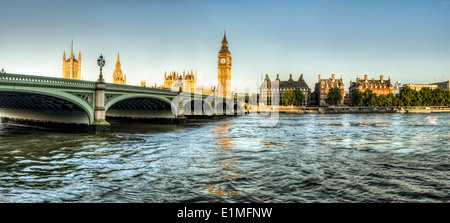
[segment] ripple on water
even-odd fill
[[[114,133],[106,137],[100,137],[87,134],[63,134],[47,132],[25,132],[0,126],[0,193],[10,200],[16,202],[450,202],[450,184],[449,180],[450,164],[450,137],[448,133],[450,118],[448,114],[412,115],[391,114],[299,115],[279,115],[279,125],[260,127],[261,116],[255,115],[226,119],[214,122],[190,123],[184,126],[129,124],[114,126]]]

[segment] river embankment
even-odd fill
[[[419,107],[318,107],[296,106],[264,106],[264,108],[258,107],[250,107],[248,112],[255,112],[259,113],[264,112],[278,111],[279,113],[294,114],[328,114],[351,113],[441,113],[450,112],[450,107],[440,106],[433,106],[427,107],[423,106]]]

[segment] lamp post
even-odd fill
[[[95,99],[94,106],[95,104],[94,111],[94,121],[91,125],[91,131],[97,134],[109,133],[111,130],[110,124],[105,120],[106,116],[105,105],[105,98],[106,84],[103,78],[102,71],[103,66],[105,65],[105,61],[102,55],[98,58],[97,62],[100,67],[100,71],[99,78],[95,84]]]
[[[103,76],[102,73],[102,69],[105,64],[105,61],[102,55],[98,58],[97,62],[100,67],[100,73],[99,77],[98,82],[104,82]]]

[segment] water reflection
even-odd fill
[[[238,195],[237,191],[232,184],[235,180],[239,178],[240,169],[235,168],[238,158],[239,158],[233,150],[235,142],[231,132],[233,125],[233,120],[229,119],[230,120],[225,120],[216,127],[213,131],[213,138],[217,141],[215,151],[213,155],[215,160],[215,166],[219,168],[213,172],[207,173],[208,181],[208,185],[205,185],[203,189],[207,191],[212,194],[222,197],[226,196],[231,197]],[[202,166],[206,167],[203,163]]]
[[[113,133],[103,137],[87,134],[67,134],[18,129],[0,124],[0,194],[14,202],[429,202],[450,202],[449,188],[450,158],[450,116],[446,114],[410,114],[369,115],[351,114],[346,115],[280,115],[279,126],[267,127],[258,125],[262,116],[252,115],[202,123],[192,123],[181,126],[164,125],[122,124],[113,127]]]

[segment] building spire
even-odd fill
[[[226,34],[226,30],[224,30],[224,35],[222,43],[227,43]]]
[[[228,48],[228,44],[226,36],[226,30],[224,30],[224,35],[222,43],[221,50],[220,49],[219,53],[230,53]]]
[[[116,65],[116,68],[120,69],[121,65],[119,57],[119,51],[118,54]]]
[[[74,58],[73,51],[73,40],[72,38],[71,49],[70,58],[74,59],[72,58]]]

